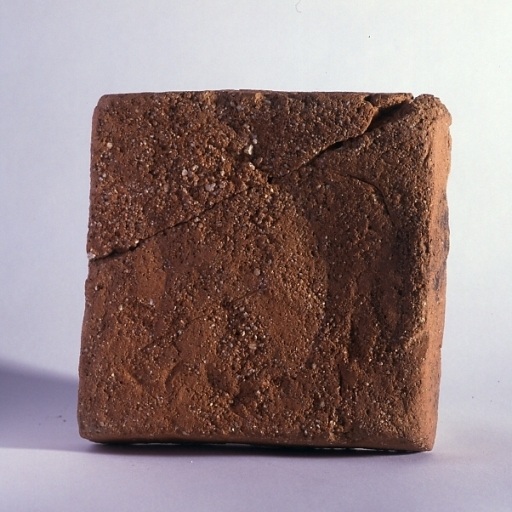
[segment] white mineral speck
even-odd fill
[[[107,148],[108,149],[112,149],[113,145],[113,143],[111,142],[107,142],[106,146]]]
[[[188,173],[187,169],[183,169],[181,172],[182,176],[185,177],[189,174]]]
[[[87,254],[88,261],[89,260],[90,260],[94,259],[96,255],[95,254],[93,251],[89,251]]]
[[[214,183],[209,184],[211,183],[205,185],[205,190],[209,192],[213,192],[215,190],[216,186],[216,184]]]
[[[252,155],[253,151],[253,145],[251,144],[249,144],[244,150],[245,153],[249,155]]]

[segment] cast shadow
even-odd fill
[[[260,457],[313,458],[338,457],[342,458],[391,456],[404,455],[404,452],[391,452],[371,450],[341,449],[290,448],[228,444],[224,445],[186,444],[97,444],[88,442],[79,436],[76,414],[78,382],[74,379],[54,375],[30,368],[8,364],[0,361],[0,447],[5,448],[32,449],[90,453],[99,456],[103,455],[124,457],[129,456],[155,457],[160,456],[185,457]]]
[[[9,448],[59,450],[74,451],[87,451],[87,444],[82,441],[78,434],[76,418],[77,391],[78,383],[75,379],[63,377],[39,370],[0,361],[0,447]]]
[[[162,456],[167,456],[188,458],[193,457],[234,457],[238,456],[251,457],[305,458],[309,459],[330,458],[348,458],[387,457],[404,455],[408,452],[385,451],[366,449],[320,448],[285,447],[255,446],[236,444],[171,444],[94,444],[91,449],[96,453],[107,454],[113,456],[139,456],[143,457]]]

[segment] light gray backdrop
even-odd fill
[[[512,510],[512,472],[505,456],[512,448],[511,374],[512,290],[511,170],[512,110],[512,4],[505,0],[358,1],[312,0],[64,1],[0,0],[0,491],[0,510],[105,509],[116,497],[119,511],[145,508],[179,510],[340,510],[345,503],[347,510]],[[452,113],[453,154],[449,190],[452,229],[440,421],[437,446],[431,454],[389,457],[279,455],[263,452],[189,449],[99,450],[77,437],[75,417],[76,380],[86,269],[85,240],[87,227],[89,144],[92,109],[103,93],[244,88],[432,93],[440,97]]]

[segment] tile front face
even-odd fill
[[[80,365],[79,419],[81,435],[94,441],[198,441],[425,450],[432,448],[436,426],[440,349],[444,319],[445,261],[449,245],[445,188],[449,165],[449,114],[439,101],[429,96],[328,93],[282,93],[250,91],[218,91],[214,92],[119,95],[103,97],[95,111],[92,142],[91,199],[88,251],[90,261]]]

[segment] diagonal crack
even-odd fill
[[[364,179],[359,176],[348,174],[344,175],[349,178],[353,179],[369,186],[373,189],[381,201],[384,207],[384,209],[389,218],[393,221],[393,217],[392,217],[390,209],[386,201],[385,195],[379,187],[374,183]]]
[[[196,213],[188,218],[171,225],[167,226],[152,233],[146,237],[139,239],[133,244],[125,248],[115,248],[107,254],[102,256],[95,256],[89,259],[90,262],[98,262],[117,258],[128,252],[132,252],[144,243],[152,238],[161,234],[169,230],[186,224],[197,218],[204,216],[208,212],[243,193],[263,185],[254,185],[252,186],[246,187],[224,198],[208,207],[203,208],[201,211]]]
[[[291,173],[296,172],[305,167],[313,164],[318,159],[327,153],[341,149],[346,145],[354,142],[365,136],[370,132],[375,130],[386,124],[389,124],[405,116],[409,111],[408,107],[412,100],[406,100],[389,106],[381,107],[376,107],[369,100],[365,99],[364,101],[371,104],[375,110],[367,125],[362,132],[357,135],[333,142],[313,155],[310,159],[284,174],[279,176],[279,179],[283,178]]]
[[[375,109],[374,113],[367,125],[360,134],[337,141],[320,150],[309,159],[301,164],[297,167],[278,177],[279,180],[310,165],[327,153],[339,150],[349,143],[356,141],[374,130],[392,122],[404,116],[408,111],[405,107],[409,105],[411,101],[407,100],[401,102],[390,106],[382,107],[376,107],[367,98],[363,100],[371,104]],[[264,184],[258,184],[256,185],[248,186],[231,195],[226,197],[186,219],[172,225],[163,228],[145,237],[138,240],[133,244],[125,248],[115,248],[108,254],[101,256],[95,256],[90,258],[90,262],[98,262],[116,258],[128,252],[132,252],[137,249],[140,245],[152,238],[161,234],[168,230],[184,225],[190,222],[194,219],[202,216],[211,210],[241,194],[258,187],[265,186]],[[357,180],[373,188],[377,193],[384,205],[387,214],[391,217],[389,208],[385,200],[385,196],[378,186],[357,176],[351,175],[347,175],[347,177]],[[269,175],[267,182],[272,184],[274,177]]]

